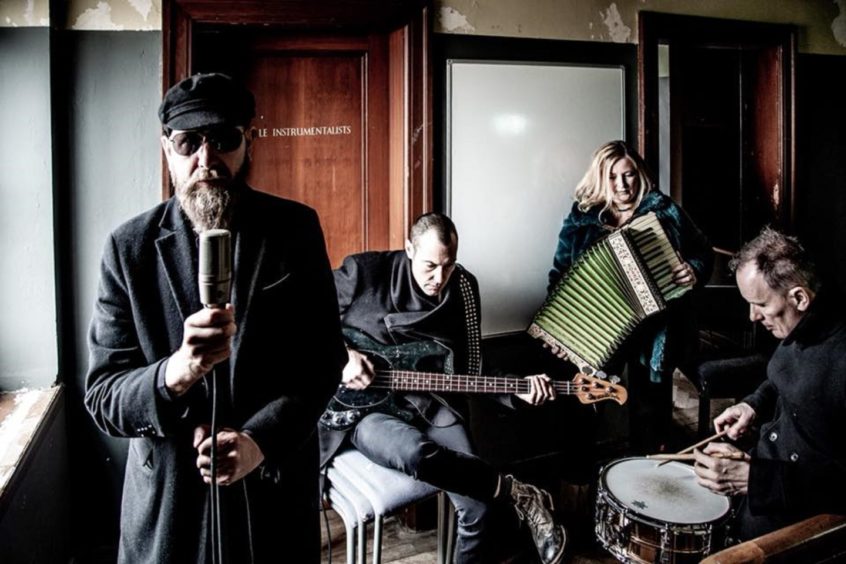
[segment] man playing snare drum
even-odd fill
[[[715,428],[735,440],[760,422],[760,438],[747,455],[728,443],[710,443],[702,452],[696,451],[696,472],[699,483],[715,492],[726,495],[743,494],[739,501],[735,534],[744,541],[820,513],[846,513],[846,438],[846,319],[841,299],[829,288],[820,288],[813,263],[797,240],[766,227],[758,237],[745,245],[731,263],[741,295],[750,303],[750,320],[758,321],[776,337],[782,339],[768,365],[767,378],[756,391],[738,404],[727,409],[714,420]],[[711,456],[717,453],[734,453],[741,461]]]

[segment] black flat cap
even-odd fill
[[[158,115],[163,126],[172,130],[190,130],[222,125],[247,125],[255,115],[255,101],[251,92],[228,76],[220,73],[196,74],[181,81],[167,91],[159,108]]]

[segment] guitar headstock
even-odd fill
[[[578,373],[572,380],[573,392],[578,398],[581,403],[588,404],[606,400],[613,400],[622,406],[627,400],[627,390],[621,385],[612,383],[608,381],[582,373]]]

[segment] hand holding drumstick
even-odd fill
[[[684,449],[675,454],[663,455],[653,455],[648,458],[662,459],[658,466],[665,464],[671,460],[690,460],[692,453],[692,458],[695,462],[694,469],[699,484],[719,494],[725,495],[746,494],[748,490],[749,464],[750,457],[746,453],[727,443],[713,441],[720,438],[729,432],[729,427],[725,427],[716,434]],[[705,449],[701,451],[697,448],[707,443]]]
[[[716,493],[724,495],[747,494],[748,490],[750,459],[749,455],[727,443],[720,442],[708,444],[703,451],[694,450],[695,460],[694,470],[697,476],[698,483]]]

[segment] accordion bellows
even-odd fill
[[[602,369],[640,322],[649,316],[664,309],[667,301],[679,297],[691,287],[678,285],[672,281],[672,270],[682,262],[654,213],[650,212],[633,220],[620,229],[601,239],[583,253],[564,275],[536,314],[528,330],[530,335],[565,351],[571,361],[583,371],[594,372]]]

